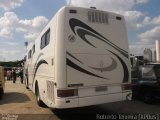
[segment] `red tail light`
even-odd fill
[[[66,90],[57,90],[57,96],[60,97],[67,97],[78,96],[78,89],[68,89]]]
[[[123,91],[126,90],[131,90],[132,88],[132,84],[124,84],[121,86]]]

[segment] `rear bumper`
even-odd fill
[[[120,101],[129,100],[132,98],[132,94],[131,91],[126,91],[128,92],[118,93],[108,94],[102,95],[92,96],[84,97],[74,98],[70,99],[70,98],[65,99],[67,98],[63,99],[57,98],[55,101],[55,106],[53,107],[61,109],[66,108],[72,108],[81,107],[95,105],[107,103],[116,102]],[[129,99],[128,99],[128,95],[131,98]]]

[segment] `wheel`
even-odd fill
[[[25,79],[25,83],[26,89],[29,89],[28,80],[28,76],[26,75]]]
[[[143,101],[146,103],[150,104],[154,103],[155,100],[154,97],[151,92],[147,91],[146,92],[143,97]]]
[[[28,80],[26,80],[26,89],[29,89],[28,82]]]
[[[0,101],[2,99],[4,92],[3,88],[1,89],[0,90]]]
[[[2,100],[2,96],[4,95],[0,94],[0,100]]]
[[[45,104],[43,102],[40,98],[39,89],[38,84],[36,84],[35,91],[37,104],[41,107],[45,107]]]

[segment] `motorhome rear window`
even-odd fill
[[[48,45],[50,41],[50,29],[48,30],[47,31],[41,38],[41,44],[40,48],[42,49]]]

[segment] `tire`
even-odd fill
[[[151,92],[147,91],[146,92],[143,97],[143,101],[148,104],[150,104],[154,103],[155,100],[154,97]]]
[[[45,104],[43,102],[40,98],[39,89],[38,84],[36,84],[35,91],[37,104],[41,107],[45,107]]]
[[[0,100],[2,100],[3,95],[1,93],[0,96]]]
[[[26,89],[29,89],[28,82],[28,80],[26,80]]]
[[[0,90],[0,101],[3,97],[4,91],[2,87]]]
[[[26,75],[25,79],[25,83],[26,89],[29,89],[28,80],[28,76]]]

